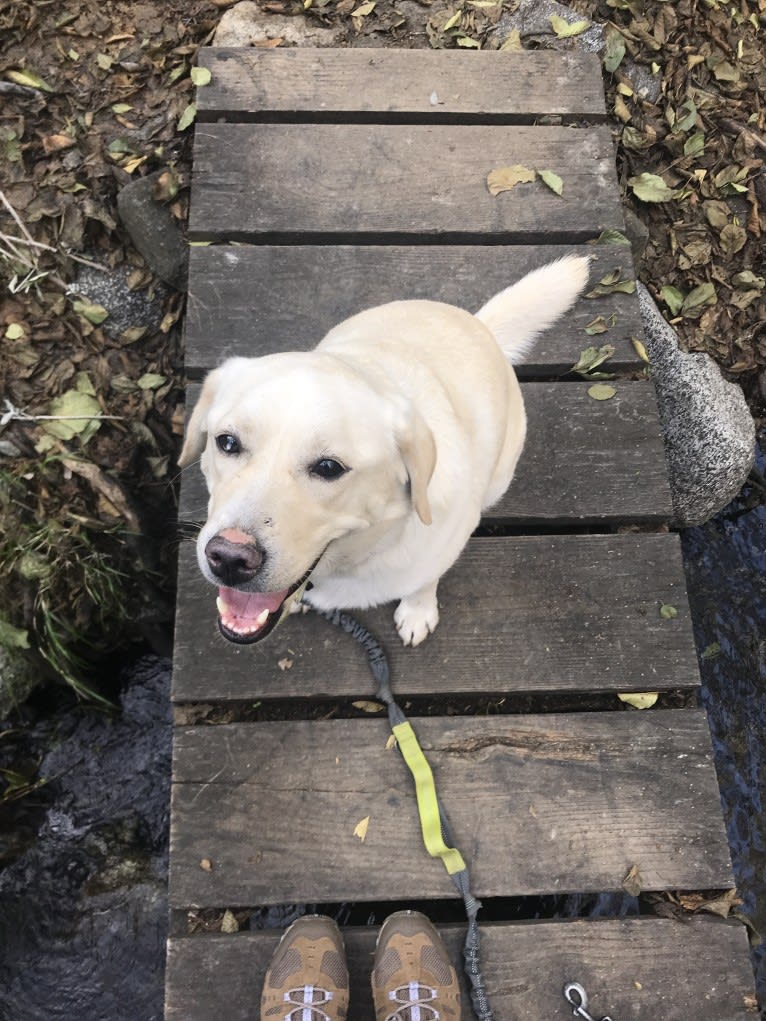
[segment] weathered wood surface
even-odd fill
[[[557,53],[489,54],[371,51],[202,51],[214,81],[200,92],[190,230],[195,240],[242,243],[192,251],[187,332],[189,372],[197,377],[228,355],[310,348],[333,325],[359,308],[405,297],[435,298],[473,309],[529,269],[623,224],[609,130],[605,127],[531,126],[539,111],[567,123],[604,117],[597,59]],[[618,891],[629,868],[638,865],[644,890],[731,888],[732,880],[705,715],[700,709],[424,718],[415,721],[478,894],[485,897]],[[274,903],[451,899],[455,892],[442,867],[423,852],[409,774],[389,738],[385,718],[176,727],[170,889],[172,907],[255,907]],[[436,634],[415,651],[401,648],[387,606],[364,615],[391,654],[395,689],[400,696],[487,695],[693,689],[699,683],[677,536],[668,534],[572,535],[475,538],[440,587],[442,620]],[[496,1014],[503,1021],[570,1016],[560,991],[568,979],[584,982],[596,1017],[746,1021],[752,985],[744,930],[707,918],[688,923],[644,919],[486,925],[484,967]],[[543,530],[665,522],[672,514],[654,395],[649,383],[617,381],[615,398],[599,404],[586,396],[587,384],[526,383],[530,438],[513,487],[487,520]],[[188,543],[181,556],[173,700],[179,703],[289,699],[296,716],[313,699],[370,698],[373,686],[359,647],[313,615],[289,620],[263,646],[234,647],[216,635],[214,589],[201,579]],[[256,1015],[263,975],[279,933],[174,938],[169,945],[167,1021],[249,1020]],[[614,342],[613,368],[622,374],[642,367],[629,341],[641,331],[635,295],[584,301],[541,340],[519,373],[555,381],[590,343]],[[560,198],[538,181],[493,198],[485,185],[489,170],[516,163],[557,172],[565,184]],[[375,930],[348,933],[355,1021],[372,1021],[367,981]],[[626,249],[591,246],[594,281],[615,266],[634,276]],[[183,486],[182,517],[203,520],[206,500],[201,478],[194,468]],[[589,319],[615,311],[616,322],[606,337],[587,337]],[[371,816],[364,844],[352,834],[358,821]],[[456,955],[462,926],[445,933]],[[662,602],[678,608],[676,619],[659,617]]]
[[[471,540],[461,559],[440,583],[441,622],[434,634],[416,649],[404,648],[393,627],[393,604],[358,614],[382,640],[390,659],[398,695],[501,694],[536,691],[599,692],[689,689],[699,684],[678,536],[641,534],[637,535],[482,538]],[[216,627],[215,588],[202,578],[190,542],[182,550],[175,638],[173,696],[175,701],[243,700],[294,697],[371,697],[373,681],[359,644],[314,614],[289,619],[264,643],[241,648],[223,640]],[[665,621],[658,612],[662,602],[677,607],[678,616]],[[290,669],[280,669],[279,662],[291,661]]]
[[[539,50],[517,53],[486,51],[476,53],[452,52],[446,62],[442,53],[401,49],[252,49],[202,48],[197,61],[212,72],[211,84],[197,93],[198,122],[223,118],[234,121],[302,116],[312,120],[384,115],[389,124],[396,115],[443,121],[458,118],[462,124],[489,118],[507,123],[530,122],[541,117],[564,116],[604,120],[606,115],[600,62],[596,54]]]
[[[611,245],[555,246],[385,246],[226,246],[193,247],[190,252],[190,290],[185,329],[185,367],[188,376],[197,377],[229,355],[247,356],[313,348],[328,330],[352,314],[389,301],[414,298],[443,301],[475,312],[491,297],[532,270],[569,253],[592,257],[592,284],[618,266],[624,279],[632,279],[634,272],[629,248]],[[616,348],[606,368],[617,373],[645,368],[633,346],[632,337],[641,337],[642,327],[636,295],[617,294],[579,301],[570,313],[540,336],[516,370],[520,376],[561,375],[571,368],[584,348],[604,340]],[[608,321],[614,312],[617,319],[606,336],[588,336],[583,329],[600,314]]]
[[[524,526],[569,526],[633,522],[659,525],[672,519],[672,504],[667,481],[664,448],[653,387],[645,382],[617,382],[614,398],[600,402],[588,396],[589,383],[529,383],[522,386],[528,421],[527,441],[513,481],[502,499],[483,514],[484,522]],[[207,502],[204,480],[196,464],[188,469],[184,477],[181,517],[191,521],[204,521]],[[199,396],[200,386],[187,387],[187,403],[190,410]],[[308,408],[300,408],[302,415],[311,414]]]
[[[609,128],[399,125],[277,124],[238,124],[210,123],[200,125],[195,132],[194,181],[191,198],[189,237],[199,240],[255,240],[278,243],[279,239],[332,241],[417,238],[421,240],[531,241],[544,237],[548,243],[588,241],[604,230],[624,228],[615,174],[613,145]],[[563,196],[557,195],[538,180],[493,197],[485,181],[491,169],[516,164],[556,172],[564,181]]]
[[[459,848],[471,863],[472,889],[480,897],[621,890],[627,872],[636,864],[645,890],[722,888],[733,885],[706,718],[702,710],[664,711],[417,719],[413,725],[432,768]],[[294,902],[331,902],[454,897],[454,888],[441,862],[424,854],[419,821],[406,765],[395,749],[386,747],[390,731],[384,718],[178,728],[175,734],[169,889],[171,907],[237,907]],[[364,843],[353,833],[358,822],[370,816]],[[203,858],[213,863],[210,871],[200,868]]]
[[[620,921],[581,921],[482,926],[483,970],[492,1007],[498,1021],[533,1021],[572,1017],[561,993],[566,982],[578,981],[586,988],[595,1018],[607,1014],[619,1021],[654,1018],[671,1021],[752,1021],[752,980],[744,928],[710,918],[694,918],[685,925],[665,919],[631,919]],[[209,1021],[214,1017],[230,1021],[252,1021],[257,1012],[264,975],[281,933],[255,932],[236,935],[170,939],[168,950],[168,976],[167,1021]],[[378,928],[344,930],[350,975],[351,1015],[354,1021],[374,1021],[370,990],[370,974]],[[463,937],[462,926],[443,926],[440,930],[458,968]]]

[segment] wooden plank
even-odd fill
[[[304,118],[347,118],[363,116],[390,119],[395,115],[442,121],[459,119],[463,124],[500,117],[505,122],[530,122],[543,116],[606,118],[600,60],[595,54],[538,50],[516,53],[485,51],[477,53],[451,52],[447,61],[440,52],[400,49],[371,50],[294,48],[269,50],[253,48],[202,48],[197,61],[213,73],[210,85],[197,91],[198,122],[216,120],[286,119],[304,114]]]
[[[614,399],[599,402],[588,396],[589,383],[535,383],[522,386],[528,421],[526,444],[512,484],[502,499],[483,514],[485,522],[522,526],[544,525],[549,526],[597,525],[631,522],[661,524],[672,518],[672,505],[666,474],[664,447],[653,387],[645,382],[618,382]],[[187,520],[204,521],[207,496],[202,475],[196,467],[185,475],[180,515]],[[201,388],[189,385],[186,398],[190,409],[196,402]]]
[[[413,723],[436,779],[458,845],[470,863],[473,891],[480,897],[619,891],[629,869],[637,864],[644,889],[716,889],[733,885],[706,718],[703,710],[435,718],[421,718]],[[169,893],[171,907],[242,907],[293,902],[336,902],[457,896],[442,863],[424,852],[411,781],[401,756],[386,744],[390,732],[386,719],[358,719],[226,725],[175,729]],[[353,831],[366,816],[371,817],[363,845]],[[199,867],[203,858],[213,862],[210,872]]]
[[[373,305],[409,298],[443,301],[475,312],[492,296],[535,268],[569,253],[593,258],[592,279],[596,281],[617,266],[626,280],[635,278],[630,249],[619,246],[555,246],[530,248],[522,246],[225,246],[193,247],[190,252],[189,301],[185,327],[185,366],[187,375],[197,377],[226,357],[267,354],[282,350],[307,350],[315,346],[327,331],[347,317]],[[617,319],[605,338],[616,350],[607,368],[618,373],[645,368],[630,340],[643,334],[636,295],[617,294],[578,302],[573,311],[542,335],[517,369],[519,376],[562,375],[576,362],[581,351],[595,340],[584,332],[585,326],[598,315]]]
[[[538,241],[545,236],[549,244],[587,241],[607,228],[624,228],[615,172],[613,145],[609,128],[399,125],[275,124],[209,124],[199,125],[195,134],[195,176],[191,199],[189,237],[199,240],[256,240],[273,243],[285,238],[322,241],[387,239],[394,242],[417,237],[421,240]],[[486,177],[493,168],[516,164],[555,171],[565,183],[560,197],[538,180],[494,197],[487,190]]]
[[[571,1017],[561,994],[565,983],[578,980],[587,991],[595,1018],[608,1015],[620,1020],[655,1018],[670,1021],[750,1021],[753,1017],[754,992],[744,927],[709,918],[693,918],[685,924],[658,918],[622,919],[481,926],[483,967],[490,1002],[497,1020]],[[264,976],[281,932],[256,932],[233,935],[170,939],[168,947],[166,1021],[209,1021],[220,1017],[230,1021],[252,1021],[259,1002]],[[375,1021],[370,992],[370,972],[378,928],[344,930],[350,974],[351,1016],[357,1021]],[[439,929],[459,970],[463,930],[458,926],[443,926]]]
[[[400,696],[537,692],[643,691],[694,688],[699,679],[678,536],[644,534],[609,536],[566,536],[472,539],[458,563],[440,583],[441,621],[434,634],[416,649],[404,648],[393,626],[391,605],[357,614],[381,639],[391,661],[395,689]],[[215,588],[201,577],[190,542],[181,551],[174,659],[173,697],[176,702],[323,696],[334,698],[367,698],[374,685],[360,646],[314,614],[291,617],[261,644],[243,647],[226,642],[216,630]],[[662,602],[677,607],[678,616],[668,621],[659,616]],[[285,659],[293,664],[287,671],[278,666]]]

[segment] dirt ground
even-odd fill
[[[140,640],[166,650],[172,616],[175,549],[175,460],[183,423],[182,293],[159,287],[119,223],[116,195],[130,181],[162,170],[155,192],[182,226],[186,219],[193,125],[193,69],[198,48],[209,41],[228,2],[96,0],[0,0],[0,309],[2,401],[0,437],[0,651],[36,677],[44,673],[90,684],[105,653]],[[766,228],[766,123],[763,30],[766,25],[766,0],[681,0],[675,4],[622,0],[573,0],[571,7],[606,28],[604,81],[618,148],[618,170],[627,206],[647,228],[649,238],[638,270],[688,349],[706,351],[743,387],[756,418],[762,421],[766,404],[766,305],[762,235]],[[297,0],[262,0],[262,11],[339,27],[348,45],[512,49],[556,42],[505,28],[520,0]],[[161,297],[159,327],[108,332],[101,307],[66,292],[84,261],[125,268],[132,289]],[[52,421],[20,418],[40,415],[109,416]]]

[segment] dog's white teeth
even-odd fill
[[[216,599],[216,606],[219,613],[222,617],[227,611],[229,607],[219,595]]]
[[[269,610],[265,608],[256,620],[256,625],[261,628],[265,623],[268,618],[269,614]]]

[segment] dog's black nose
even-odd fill
[[[255,542],[234,542],[217,534],[205,546],[205,554],[212,573],[228,587],[233,587],[251,580],[261,568],[264,559],[263,552]]]

